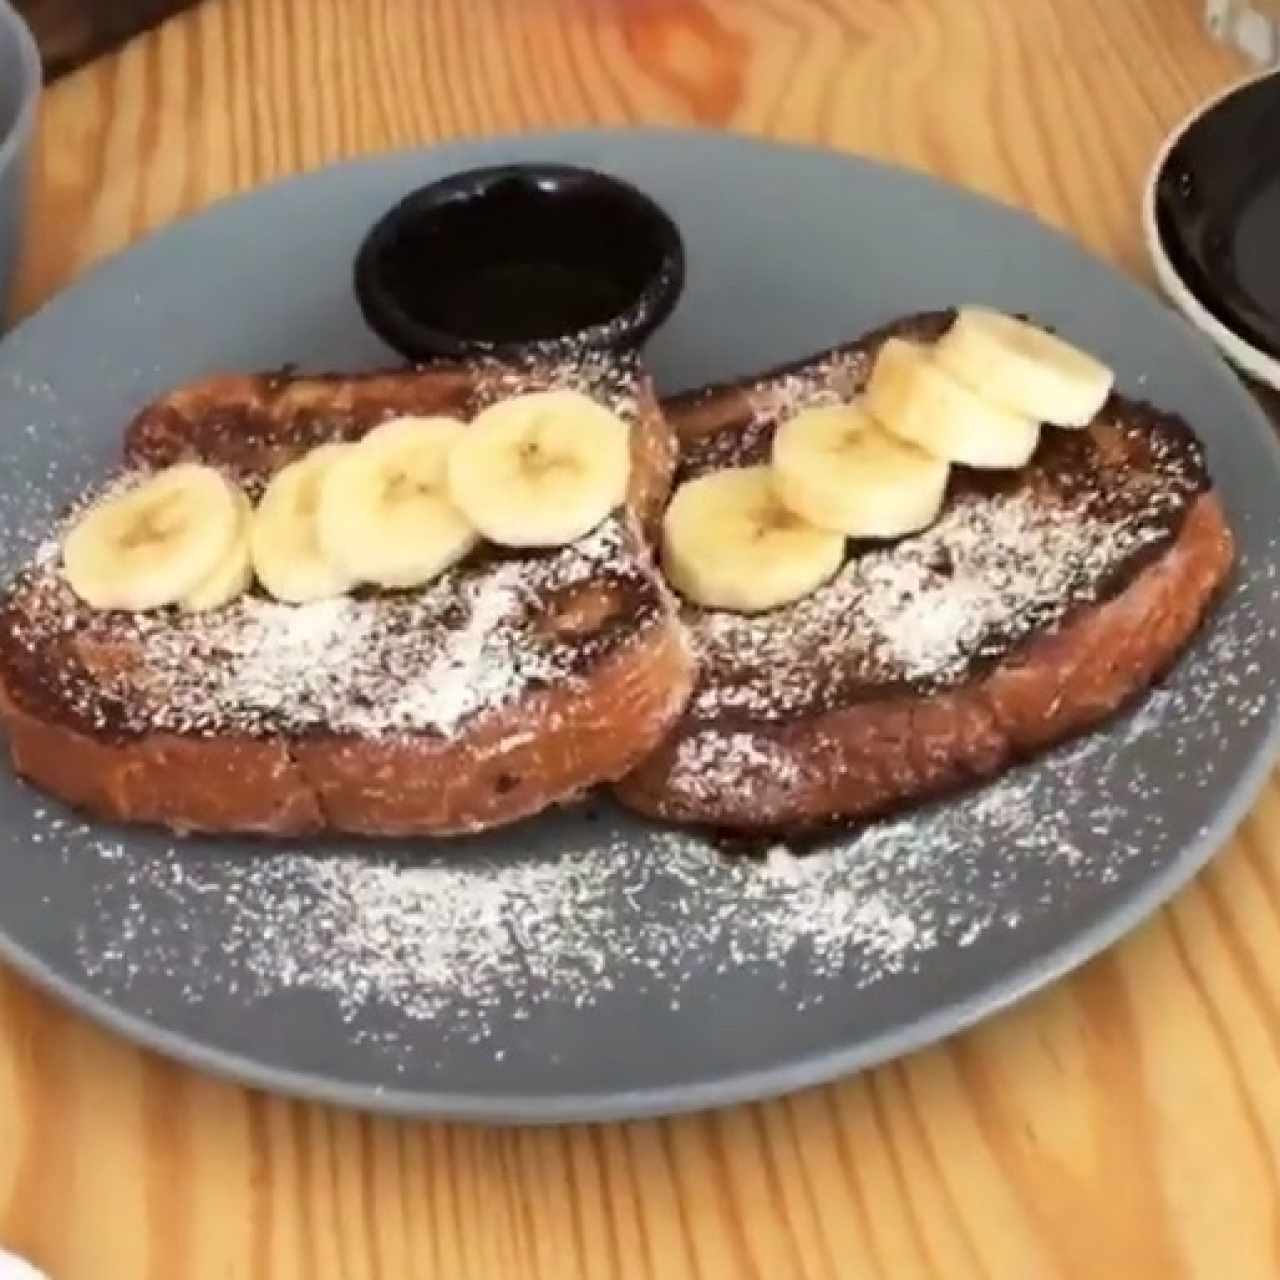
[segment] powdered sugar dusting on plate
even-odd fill
[[[932,954],[963,952],[994,932],[1009,933],[1125,879],[1131,864],[1143,868],[1164,857],[1171,838],[1161,797],[1168,788],[1213,788],[1213,764],[1192,746],[1217,721],[1246,725],[1273,713],[1274,692],[1257,683],[1259,654],[1277,643],[1276,632],[1239,611],[1205,638],[1174,688],[1158,691],[1111,731],[1093,735],[986,787],[801,853],[778,845],[759,858],[728,855],[696,835],[646,826],[610,809],[538,819],[504,842],[382,847],[326,844],[323,854],[293,847],[252,857],[196,842],[148,852],[68,826],[46,838],[64,857],[106,860],[92,916],[79,928],[79,959],[99,987],[125,989],[140,977],[177,983],[190,1002],[224,997],[250,1002],[302,990],[332,999],[353,1030],[404,1070],[421,1042],[504,1042],[511,1029],[547,1008],[589,1009],[637,986],[659,994],[678,1017],[724,975],[749,968],[773,983],[796,1009],[915,972]],[[1153,773],[1146,746],[1157,741],[1174,765]]]

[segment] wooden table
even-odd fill
[[[856,1079],[778,1102],[664,1123],[529,1132],[399,1123],[268,1098],[178,1069],[71,1016],[15,978],[0,976],[0,1243],[26,1252],[60,1280],[338,1280],[615,1277],[1074,1278],[1275,1280],[1280,1261],[1280,793],[1273,781],[1230,848],[1167,911],[1072,979],[963,1037]],[[273,177],[376,149],[463,135],[593,122],[699,124],[827,143],[931,170],[1033,210],[1145,279],[1136,212],[1139,185],[1162,134],[1191,107],[1244,69],[1200,30],[1201,0],[213,0],[58,84],[47,99],[20,305],[28,309],[97,259],[190,209]]]

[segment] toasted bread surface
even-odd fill
[[[797,604],[752,618],[686,607],[683,612],[701,667],[693,694],[675,729],[658,750],[615,788],[623,802],[646,815],[739,831],[791,833],[883,813],[999,771],[1021,756],[1091,727],[1150,685],[1177,657],[1231,569],[1233,541],[1192,430],[1178,418],[1116,395],[1086,431],[1049,430],[1030,466],[1014,473],[955,470],[942,517],[929,531],[894,543],[855,545],[836,580]],[[766,459],[777,422],[805,406],[847,400],[863,385],[879,346],[891,332],[930,340],[944,332],[952,317],[939,313],[909,318],[853,344],[757,378],[678,397],[665,406],[683,447],[677,480]]]
[[[688,694],[692,669],[687,640],[653,564],[642,526],[662,509],[674,460],[673,441],[643,374],[631,364],[549,368],[476,365],[349,377],[281,374],[218,377],[181,389],[143,410],[126,432],[124,478],[192,456],[232,470],[252,490],[293,457],[323,440],[355,439],[390,416],[445,413],[467,419],[489,402],[520,391],[571,384],[613,407],[632,424],[633,466],[628,504],[570,547],[522,554],[484,547],[421,591],[365,592],[304,606],[279,605],[256,591],[209,615],[94,613],[75,598],[61,576],[55,539],[9,589],[0,616],[0,712],[18,773],[101,818],[164,824],[176,829],[296,834],[330,828],[373,834],[439,834],[478,830],[526,816],[624,772],[662,737]]]

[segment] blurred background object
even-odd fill
[[[1280,64],[1280,0],[1206,0],[1206,16],[1211,31],[1218,37],[1263,64]]]
[[[27,29],[7,0],[0,0],[0,329],[3,329],[10,283],[21,243],[20,234],[26,205],[28,161],[41,75],[37,52]]]
[[[72,69],[174,13],[191,6],[196,0],[16,0],[16,6],[31,26],[42,54],[48,80]]]

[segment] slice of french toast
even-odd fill
[[[477,831],[525,817],[624,773],[653,748],[673,723],[691,687],[692,657],[672,599],[654,568],[646,533],[666,499],[675,459],[674,443],[646,376],[631,362],[551,368],[483,364],[354,376],[222,375],[175,391],[143,410],[126,432],[124,467],[130,477],[190,458],[233,472],[252,495],[281,467],[317,443],[356,439],[392,416],[444,414],[468,420],[489,403],[522,392],[568,385],[616,411],[631,427],[632,463],[627,501],[589,535],[565,547],[529,552],[482,547],[424,588],[394,592],[366,591],[304,605],[279,604],[256,589],[213,613],[92,611],[77,598],[63,578],[56,532],[6,592],[0,610],[0,715],[18,774],[96,817],[193,831],[301,834],[328,828],[367,834],[445,834]]]
[[[852,543],[846,564],[831,582],[797,603],[755,616],[684,607],[700,668],[693,695],[673,731],[655,752],[615,787],[620,800],[642,814],[740,832],[789,834],[874,816],[999,772],[1017,759],[1096,725],[1155,681],[1173,662],[1199,624],[1232,567],[1233,539],[1210,481],[1200,443],[1183,420],[1115,394],[1086,430],[1046,429],[1030,465],[1012,472],[984,472],[954,468],[941,518],[926,531],[890,544]],[[903,320],[846,346],[753,378],[675,397],[663,406],[682,444],[678,481],[767,460],[775,427],[804,407],[849,401],[864,385],[881,344],[892,334],[928,342],[948,331],[953,313],[932,313]]]

